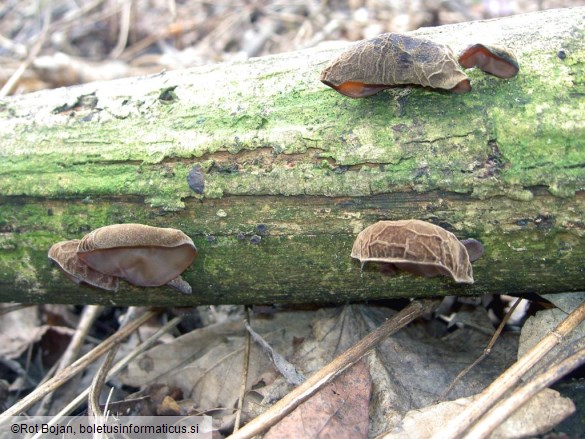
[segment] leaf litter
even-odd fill
[[[301,414],[290,415],[307,419],[302,413],[321,412],[327,418],[310,426],[320,431],[320,426],[339,421],[340,409],[332,410],[336,403],[342,407],[351,406],[360,413],[366,413],[358,420],[352,421],[352,425],[370,425],[364,436],[353,429],[353,437],[372,437],[396,427],[406,413],[432,404],[458,372],[480,355],[489,339],[488,335],[465,326],[438,339],[427,332],[428,322],[423,321],[409,326],[383,341],[361,364],[367,371],[362,372],[354,366],[299,407]],[[181,389],[184,399],[180,404],[185,413],[212,413],[217,427],[228,432],[233,422],[243,368],[244,337],[245,329],[241,320],[230,320],[186,333],[167,344],[157,346],[132,363],[120,377],[122,383],[140,388],[155,383]],[[313,312],[281,312],[267,316],[254,316],[249,324],[271,347],[273,351],[285,358],[300,372],[307,376],[318,370],[394,314],[393,310],[363,305],[349,305],[344,307],[324,309]],[[241,420],[246,423],[293,388],[278,371],[270,359],[255,342],[251,347],[246,400]],[[485,387],[516,359],[517,335],[505,332],[490,356],[457,385],[450,397],[455,398],[473,395]],[[294,437],[316,437],[296,431]],[[349,386],[350,396],[339,390]],[[353,381],[361,383],[358,387],[346,383]],[[305,428],[304,424],[291,422],[299,428]]]
[[[277,402],[283,401],[346,355],[349,348],[394,320],[397,312],[383,306],[350,305],[309,311],[280,310],[273,314],[255,314],[249,322],[258,342],[251,343],[248,369],[243,369],[247,331],[240,312],[231,311],[222,317],[222,309],[242,309],[235,307],[217,307],[209,319],[225,320],[196,329],[182,328],[190,332],[178,336],[167,333],[154,348],[145,347],[121,374],[110,380],[119,394],[109,404],[113,412],[140,415],[212,415],[216,437],[232,434],[238,413],[245,429]],[[278,418],[280,422],[272,422],[266,437],[359,437],[416,438],[437,437],[454,417],[475,404],[485,392],[502,379],[516,359],[519,335],[513,331],[504,332],[487,358],[456,384],[449,398],[456,401],[439,402],[439,397],[457,374],[480,356],[494,330],[485,308],[474,303],[461,305],[454,317],[447,315],[452,306],[443,307],[444,322],[422,316],[401,330],[384,338],[359,361],[346,368]],[[514,437],[542,434],[576,410],[572,401],[549,389],[540,392],[495,432],[493,437]],[[7,343],[12,336],[16,344],[4,353],[0,367],[5,368],[22,361],[29,351],[54,353],[34,362],[49,367],[66,342],[45,344],[36,337],[17,340],[10,328],[11,319],[4,315],[5,331],[0,335]],[[533,333],[529,346],[542,338],[551,338],[555,324],[566,315],[556,309],[538,312],[534,324],[524,326]],[[585,338],[576,330],[560,354],[550,353],[541,363],[547,373],[558,368],[553,361],[561,355],[584,352]],[[14,392],[26,389],[22,376],[13,380],[10,373],[0,380],[0,388],[6,408]],[[77,393],[96,372],[94,366],[77,380],[66,381],[53,406],[62,406],[65,387]],[[46,327],[57,328],[67,321],[57,319],[60,310],[64,318],[71,314],[66,306],[45,312]],[[30,326],[29,334],[44,321],[28,310],[22,312],[29,316],[20,323]],[[138,335],[123,345],[126,352],[146,337],[146,324]],[[569,301],[558,305],[568,314],[582,298],[568,296]],[[205,321],[208,308],[182,310],[183,316],[198,315]],[[298,372],[297,378],[308,377],[302,385],[291,385],[291,370]],[[582,320],[585,305],[581,305],[569,317],[579,315]],[[241,413],[236,407],[241,392],[245,397]],[[31,371],[23,372],[30,378],[37,380]],[[16,403],[2,415],[16,409]],[[245,377],[245,393],[240,389]]]

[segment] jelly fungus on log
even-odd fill
[[[203,194],[205,186],[205,179],[203,171],[201,165],[196,165],[192,167],[187,176],[187,181],[189,186],[195,193],[200,195]]]
[[[467,251],[469,258],[470,262],[473,262],[478,259],[482,256],[484,252],[484,248],[481,242],[471,238],[461,240],[461,242],[464,246]]]
[[[475,44],[468,47],[460,54],[458,62],[462,67],[467,68],[477,67],[484,72],[488,73],[500,78],[512,78],[519,72],[519,65],[517,59],[509,49],[497,46],[491,46],[480,44]]]
[[[110,291],[116,292],[118,289],[119,281],[117,277],[101,273],[91,268],[80,259],[77,254],[77,250],[80,240],[71,240],[69,241],[62,241],[55,244],[49,249],[48,256],[70,280],[77,284],[84,283]]]
[[[414,84],[426,87],[445,89],[457,93],[464,93],[471,90],[470,81],[461,68],[450,48],[444,45],[420,38],[394,33],[387,33],[369,40],[361,41],[344,52],[327,66],[321,74],[320,80],[340,93],[353,98],[366,97],[377,93],[382,90],[397,86]]]
[[[168,228],[160,228],[139,224],[115,224],[96,229],[88,234],[80,241],[77,252],[80,258],[93,269],[106,274],[122,278],[135,285],[149,287],[163,285],[178,277],[193,261],[197,254],[196,248],[192,240],[180,230]]]
[[[440,227],[430,223],[418,220],[402,220],[398,221],[381,221],[369,226],[359,233],[353,245],[351,257],[358,259],[363,265],[367,262],[373,261],[382,263],[385,270],[392,272],[401,269],[411,273],[428,277],[439,275],[451,276],[458,283],[467,283],[472,284],[474,282],[470,258],[467,250],[463,243],[459,241],[455,235]],[[477,240],[469,240],[469,244],[473,251],[473,256],[476,260],[483,251],[483,247]]]

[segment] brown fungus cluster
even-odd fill
[[[471,90],[469,80],[461,68],[450,47],[423,39],[395,33],[387,33],[372,39],[361,41],[344,52],[327,66],[321,74],[321,81],[344,95],[354,98],[370,96],[382,90],[396,86],[414,84],[434,88],[438,88],[460,93]]]
[[[418,275],[429,277],[440,275],[450,276],[458,283],[466,283],[470,284],[474,282],[471,262],[481,256],[483,252],[483,247],[479,241],[472,239],[459,241],[455,235],[440,227],[430,223],[418,220],[400,220],[398,221],[381,221],[367,227],[358,234],[352,249],[351,256],[359,260],[363,265],[368,262],[377,262],[382,264],[382,270],[387,273],[393,273],[398,270],[403,270]]]
[[[321,74],[320,80],[340,93],[353,98],[359,98],[373,95],[385,89],[403,85],[419,85],[425,87],[447,90],[456,93],[465,93],[471,90],[470,80],[461,68],[477,67],[486,72],[502,78],[512,78],[518,71],[518,63],[513,54],[505,48],[476,44],[465,49],[457,60],[449,47],[422,38],[394,33],[386,33],[369,40],[362,41],[343,52],[326,67]]]
[[[458,61],[462,67],[467,68],[477,67],[484,72],[500,78],[511,78],[517,75],[519,69],[519,65],[515,56],[509,49],[498,46],[490,46],[482,44],[475,44],[466,48],[460,55]]]
[[[55,244],[50,248],[48,256],[75,283],[85,283],[111,291],[118,291],[118,279],[123,279],[134,285],[148,287],[161,286],[167,284],[187,294],[191,293],[191,288],[187,282],[183,281],[180,275],[193,261],[198,253],[192,240],[180,230],[169,228],[160,228],[139,224],[116,224],[95,229],[80,240],[63,241]]]

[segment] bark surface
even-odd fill
[[[125,305],[176,305],[232,303],[323,302],[437,295],[579,291],[585,289],[585,7],[421,30],[412,33],[452,47],[455,53],[474,42],[507,46],[519,57],[520,75],[510,80],[497,79],[474,69],[467,71],[474,90],[461,95],[421,88],[395,88],[366,99],[352,100],[323,85],[318,78],[323,67],[349,44],[332,44],[313,49],[245,61],[35,93],[0,100],[0,301]],[[122,284],[118,294],[73,284],[47,261],[47,249],[57,241],[79,238],[98,226],[132,222],[181,229],[194,240],[200,254],[184,275],[195,293],[184,296],[167,287],[144,289]],[[434,222],[463,238],[476,238],[485,245],[485,255],[473,264],[475,285],[456,285],[450,278],[384,277],[349,257],[357,233],[375,221],[412,218]]]

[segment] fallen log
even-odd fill
[[[456,53],[475,42],[507,46],[519,57],[520,74],[504,81],[475,70],[467,71],[473,90],[459,95],[415,87],[395,88],[365,99],[348,99],[320,83],[319,74],[326,64],[350,43],[331,44],[283,55],[33,93],[0,100],[0,301],[11,302],[181,306],[193,304],[335,302],[395,297],[579,291],[585,289],[585,161],[584,110],[585,8],[572,8],[420,30],[412,33],[451,46]],[[182,295],[166,287],[143,289],[123,283],[117,294],[73,284],[47,261],[47,249],[57,241],[79,238],[91,230],[108,224],[133,222],[181,229],[194,240],[200,254],[183,276],[193,288],[193,295]],[[356,233],[378,220],[410,218],[433,222],[464,238],[476,238],[484,244],[486,254],[474,263],[474,285],[457,285],[449,278],[421,278],[408,275],[385,277],[349,258]]]

